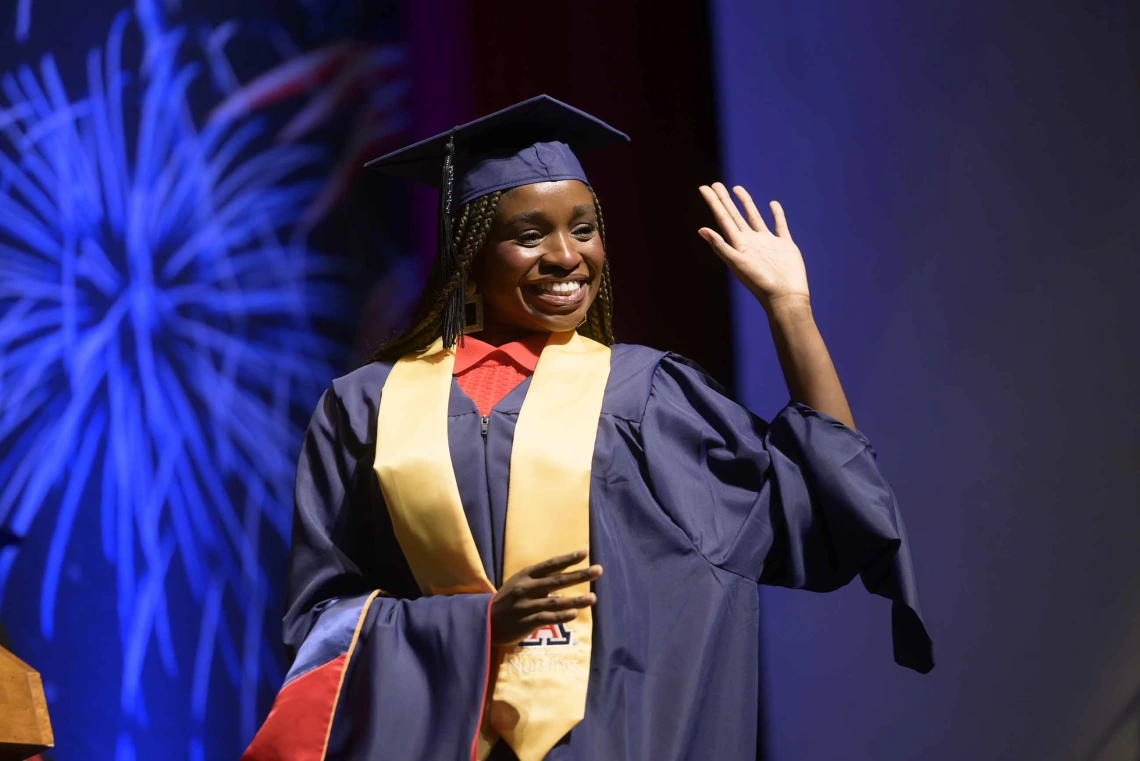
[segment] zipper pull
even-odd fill
[[[481,417],[481,433],[483,437],[486,437],[488,433],[489,416],[485,415]]]

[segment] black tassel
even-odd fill
[[[454,182],[455,128],[450,131],[446,147],[446,154],[442,169],[437,234],[437,252],[442,280],[445,285],[454,282],[456,286],[448,296],[444,306],[442,332],[444,347],[451,348],[462,334],[464,325],[465,278],[460,272],[459,253],[455,243],[452,226],[451,209]]]

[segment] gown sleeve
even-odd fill
[[[304,438],[296,480],[294,521],[284,617],[284,641],[292,666],[267,718],[243,756],[243,761],[279,761],[304,758],[353,761],[418,758],[470,758],[481,718],[490,661],[489,594],[420,597],[392,532],[372,469],[374,402],[347,407],[334,388],[323,395]]]
[[[823,592],[842,587],[859,575],[867,591],[892,600],[892,630],[895,662],[924,674],[933,667],[931,642],[920,612],[908,542],[894,491],[877,468],[875,452],[866,437],[828,416],[799,403],[789,403],[769,424],[748,412],[696,365],[676,355],[666,355],[657,367],[640,427],[648,478],[657,501],[711,564],[764,584]]]

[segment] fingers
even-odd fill
[[[542,612],[526,617],[520,621],[520,625],[532,631],[540,626],[551,624],[564,623],[574,620],[577,616],[577,610],[566,610],[564,611],[556,611]]]
[[[716,254],[728,263],[732,263],[739,254],[734,248],[724,241],[724,239],[715,231],[709,228],[701,228],[698,232],[709,244]]]
[[[597,602],[596,594],[590,593],[585,595],[570,597],[551,596],[527,600],[519,603],[516,609],[529,615],[542,612],[575,610],[590,607]]]
[[[597,596],[586,588],[578,590],[586,593],[563,596],[552,594],[560,590],[590,583],[602,575],[603,569],[597,564],[567,572],[561,572],[566,568],[582,561],[589,556],[585,549],[551,558],[514,574],[495,595],[491,605],[492,629],[492,643],[498,646],[512,645],[543,625],[566,623],[576,618],[578,610],[590,608],[597,603]]]
[[[743,231],[751,229],[748,223],[740,213],[734,201],[730,195],[726,187],[720,182],[716,182],[711,186],[714,192],[728,213],[737,229]],[[725,232],[730,234],[731,228],[727,228]]]
[[[555,591],[579,584],[591,582],[602,575],[602,566],[594,565],[588,568],[568,573],[553,575],[520,584],[520,588],[529,596],[540,596],[549,594]]]
[[[770,207],[774,216],[776,235],[782,238],[792,238],[789,230],[783,208],[776,200],[770,201]]]
[[[541,578],[558,572],[574,564],[586,559],[589,550],[581,549],[574,552],[554,557],[527,568],[520,572],[520,575],[524,575],[534,578]]]
[[[713,188],[706,186],[701,186],[699,191],[712,212],[719,227],[727,234],[731,236],[733,232],[744,228],[733,217],[725,206],[724,202]],[[730,199],[728,204],[737,218],[741,218],[734,205]]]
[[[597,600],[596,595],[592,594],[569,598],[551,597],[528,601],[519,605],[519,609],[526,614],[520,619],[520,623],[532,629],[544,624],[566,622],[577,618],[578,610],[593,606]]]
[[[743,186],[738,185],[733,188],[735,194],[739,198],[747,216],[748,222],[752,229],[757,232],[770,232],[763,217],[754,203],[750,195]]]
[[[734,186],[733,191],[743,207],[747,218],[743,217],[723,184],[718,182],[711,186],[700,186],[700,193],[712,212],[721,230],[731,238],[734,230],[761,232],[771,232],[747,190],[741,185]],[[782,206],[776,201],[771,201],[770,206],[775,222],[775,234],[782,238],[792,238]],[[716,233],[703,227],[700,233],[722,257],[733,249]]]

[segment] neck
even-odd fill
[[[540,331],[519,328],[514,326],[500,325],[486,322],[482,331],[471,335],[493,346],[498,346],[525,338]]]

